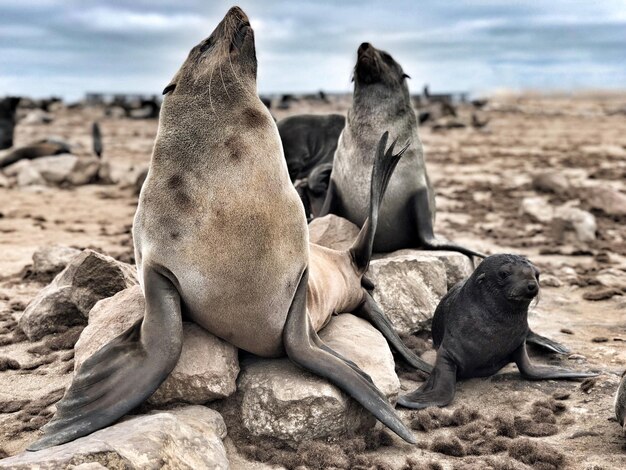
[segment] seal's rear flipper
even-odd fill
[[[70,387],[57,405],[57,411],[51,422],[44,427],[44,436],[28,447],[31,452],[68,442],[91,433],[109,425],[147,399],[165,379],[177,363],[182,345],[182,320],[179,294],[169,279],[151,270],[146,270],[145,280],[146,298],[146,309],[145,318],[135,323],[132,327],[99,350],[81,365]]]
[[[306,308],[308,273],[308,268],[303,274],[301,278],[289,310],[283,333],[283,340],[286,353],[293,362],[307,370],[326,378],[347,393],[373,414],[378,419],[406,441],[415,444],[416,440],[412,433],[402,422],[391,405],[377,388],[365,378],[342,360],[317,346],[320,341],[311,325]]]
[[[379,208],[390,179],[397,164],[404,153],[411,143],[407,143],[397,154],[393,153],[396,142],[395,140],[386,152],[385,151],[389,133],[385,132],[380,138],[375,157],[372,172],[370,188],[370,195],[369,214],[355,241],[349,250],[351,256],[360,274],[364,273],[367,269],[371,258],[378,219]]]
[[[430,374],[433,370],[433,367],[420,358],[407,347],[398,335],[395,330],[392,323],[369,293],[365,293],[365,300],[358,310],[354,313],[370,322],[374,327],[382,333],[385,338],[390,344],[409,364],[417,369]]]
[[[570,353],[570,349],[564,345],[543,336],[537,334],[530,330],[529,331],[526,337],[526,342],[537,346],[554,353],[562,354],[566,354]]]
[[[551,366],[541,366],[532,364],[528,356],[525,343],[513,353],[513,360],[516,364],[520,372],[523,377],[532,380],[555,379],[575,379],[599,376],[599,373],[591,372],[580,372],[563,368]]]
[[[402,406],[414,409],[422,409],[434,406],[442,407],[448,405],[453,399],[455,394],[456,378],[456,364],[445,356],[440,348],[438,352],[435,367],[427,380],[423,385],[413,392],[399,397],[397,403]]]
[[[461,246],[453,243],[446,242],[436,239],[433,229],[432,218],[427,189],[423,188],[414,195],[414,213],[417,223],[417,234],[419,247],[428,250],[443,250],[459,252],[469,257],[475,256],[484,259],[486,255]]]

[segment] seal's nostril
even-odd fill
[[[366,51],[371,47],[370,43],[365,42],[361,44],[358,49],[358,53],[362,53]]]

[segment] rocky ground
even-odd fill
[[[415,430],[420,445],[412,447],[387,434],[369,431],[365,435],[331,441],[306,441],[288,446],[265,435],[252,439],[241,430],[255,401],[244,393],[209,405],[222,413],[228,429],[227,438],[220,417],[203,408],[157,413],[121,423],[88,452],[108,456],[104,466],[117,469],[125,438],[155,427],[194,445],[175,447],[165,436],[139,448],[173,466],[172,455],[187,454],[187,468],[221,467],[227,454],[231,468],[264,468],[260,461],[313,468],[427,468],[428,462],[437,462],[445,468],[551,468],[609,469],[626,467],[626,439],[613,419],[613,397],[622,371],[626,368],[626,177],[626,95],[496,96],[482,110],[460,109],[457,120],[469,123],[471,111],[490,122],[484,127],[447,128],[426,123],[421,130],[429,171],[438,195],[437,233],[486,253],[511,252],[526,254],[542,270],[542,296],[530,315],[532,329],[568,345],[574,352],[568,356],[534,354],[536,361],[602,371],[601,377],[583,382],[531,382],[520,380],[513,365],[494,377],[460,382],[454,404],[444,412],[399,411]],[[20,328],[28,323],[24,309],[54,277],[33,263],[32,256],[38,247],[55,243],[81,249],[89,248],[129,264],[133,262],[130,228],[136,205],[134,179],[149,160],[157,121],[104,117],[101,109],[59,109],[54,110],[52,123],[21,122],[16,129],[16,146],[53,135],[71,143],[73,154],[90,155],[92,120],[100,120],[106,157],[117,185],[0,187],[0,457],[18,454],[37,436],[72,377],[75,344],[84,324],[67,324],[32,342]],[[378,299],[391,311],[395,300],[414,307],[415,315],[397,320],[408,332],[425,319],[421,316],[446,289],[451,273],[449,264],[417,258],[403,261],[414,274],[415,289],[428,284],[428,290],[418,298],[405,293]],[[347,101],[301,102],[275,112],[277,119],[296,112],[345,112]],[[368,420],[332,390],[326,390],[329,417],[340,408],[353,427],[366,427]],[[400,382],[384,391],[390,396],[418,386],[421,379],[395,360]],[[254,378],[260,368],[253,358],[240,357],[240,383],[266,383]],[[147,409],[162,409],[177,392],[176,376]],[[411,344],[429,360],[435,358],[421,334],[410,338]],[[371,269],[383,280],[395,272],[384,260],[375,261]],[[209,397],[198,394],[197,402],[226,395],[231,384],[220,384],[221,389]],[[326,340],[341,348],[341,322]],[[56,461],[78,466],[94,459],[67,461],[62,456]],[[443,273],[429,285],[428,272]],[[34,328],[25,327],[32,339],[38,338]],[[216,451],[206,461],[206,447]],[[133,289],[131,281],[118,287]],[[355,323],[349,331],[361,331]]]

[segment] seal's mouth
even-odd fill
[[[233,36],[231,40],[230,49],[231,53],[234,50],[240,50],[243,45],[248,34],[252,30],[248,20],[246,19],[238,25],[234,32]]]
[[[357,63],[355,69],[355,74],[358,80],[363,83],[368,84],[374,83],[380,80],[380,67],[375,48],[368,43],[361,43],[357,52]]]

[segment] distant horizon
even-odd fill
[[[412,94],[418,94],[426,82],[433,92],[461,91],[485,97],[504,89],[519,93],[531,91],[568,93],[580,90],[622,91],[626,86],[626,3],[622,0],[606,0],[597,4],[579,0],[553,0],[549,2],[485,0],[454,2],[391,0],[386,2],[346,0],[342,1],[267,0],[263,2],[237,1],[248,14],[255,32],[259,65],[258,88],[260,94],[310,93],[322,90],[334,93],[350,93],[352,86],[350,79],[358,45],[365,40],[391,53],[413,79],[409,83]],[[233,1],[171,0],[90,0],[32,0],[26,3],[0,2],[0,96],[11,95],[39,97],[58,96],[69,102],[81,99],[88,92],[159,94],[183,61],[191,47],[210,34]]]

